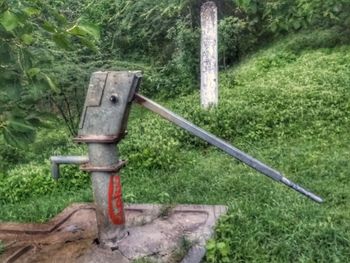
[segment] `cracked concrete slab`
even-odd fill
[[[227,209],[223,206],[189,205],[166,206],[162,205],[134,204],[125,206],[128,235],[110,248],[102,248],[96,244],[97,235],[95,211],[92,204],[74,204],[66,209],[47,224],[22,224],[6,223],[0,224],[0,240],[5,241],[5,251],[0,257],[0,262],[10,263],[15,262],[30,263],[34,262],[43,263],[54,262],[103,263],[113,262],[128,263],[143,258],[157,263],[166,262],[172,262],[193,263],[200,262],[205,254],[205,243],[212,236],[214,226],[217,220]]]

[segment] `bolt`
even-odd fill
[[[112,94],[110,98],[110,101],[113,103],[117,103],[119,99],[119,98],[118,94]]]

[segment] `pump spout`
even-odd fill
[[[60,172],[59,165],[64,164],[76,164],[76,165],[88,163],[89,161],[89,157],[87,156],[53,156],[50,158],[51,164],[51,169],[52,177],[56,180],[58,180],[60,176]]]
[[[281,183],[306,196],[315,202],[322,203],[323,199],[315,194],[284,177],[281,173],[275,170],[258,160],[254,158],[233,146],[227,142],[204,130],[195,125],[160,105],[153,101],[137,93],[135,93],[134,101],[152,112],[156,113],[162,117],[212,145],[220,149],[228,154],[233,157],[272,179]]]

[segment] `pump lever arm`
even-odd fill
[[[222,150],[233,157],[244,163],[252,168],[276,181],[280,182],[298,192],[306,196],[316,202],[320,203],[324,202],[322,198],[307,190],[283,176],[281,173],[271,168],[265,164],[245,153],[223,140],[208,132],[198,127],[190,122],[167,109],[147,98],[137,93],[135,93],[134,101],[144,107],[153,112],[158,114],[167,120],[182,128],[186,130],[192,134],[202,139],[212,145]]]

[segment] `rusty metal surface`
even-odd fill
[[[72,140],[75,142],[88,143],[116,143],[120,141],[120,140],[124,138],[126,133],[125,132],[118,135],[92,135],[78,136]]]
[[[204,130],[160,105],[149,99],[141,95],[136,93],[135,96],[135,102],[148,109],[158,114],[164,118],[182,128],[212,145],[220,149],[235,158],[261,173],[276,181],[281,183],[306,196],[315,202],[322,203],[323,199],[315,194],[293,182],[286,178],[279,172],[247,154],[233,146],[227,142]]]
[[[80,166],[80,168],[82,171],[91,172],[119,172],[127,163],[127,161],[123,160],[119,160],[118,163],[110,166],[100,167],[102,166],[93,166],[90,164],[85,164]]]

